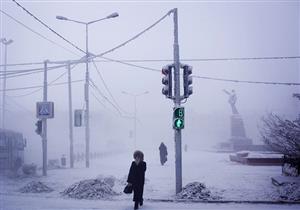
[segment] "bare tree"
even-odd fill
[[[300,119],[293,121],[280,117],[270,112],[267,116],[262,118],[263,125],[260,128],[260,133],[262,137],[264,142],[271,147],[274,151],[279,152],[287,156],[291,157],[295,157],[300,158]]]

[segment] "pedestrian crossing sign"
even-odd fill
[[[37,102],[36,105],[36,114],[37,118],[41,119],[54,118],[54,102]]]

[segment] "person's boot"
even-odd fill
[[[134,210],[138,209],[138,203],[139,202],[135,201],[134,208]]]

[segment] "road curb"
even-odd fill
[[[248,200],[250,201],[244,200],[196,200],[178,199],[153,199],[149,198],[151,199],[146,199],[147,201],[154,202],[165,202],[184,203],[196,203],[221,204],[231,203],[234,204],[266,204],[270,205],[274,204],[293,205],[300,205],[300,201],[254,201]]]

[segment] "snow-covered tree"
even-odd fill
[[[280,117],[272,113],[270,113],[262,119],[263,124],[260,128],[260,133],[262,137],[264,142],[271,147],[274,151],[279,152],[287,156],[292,157],[300,158],[300,119],[293,121]]]

